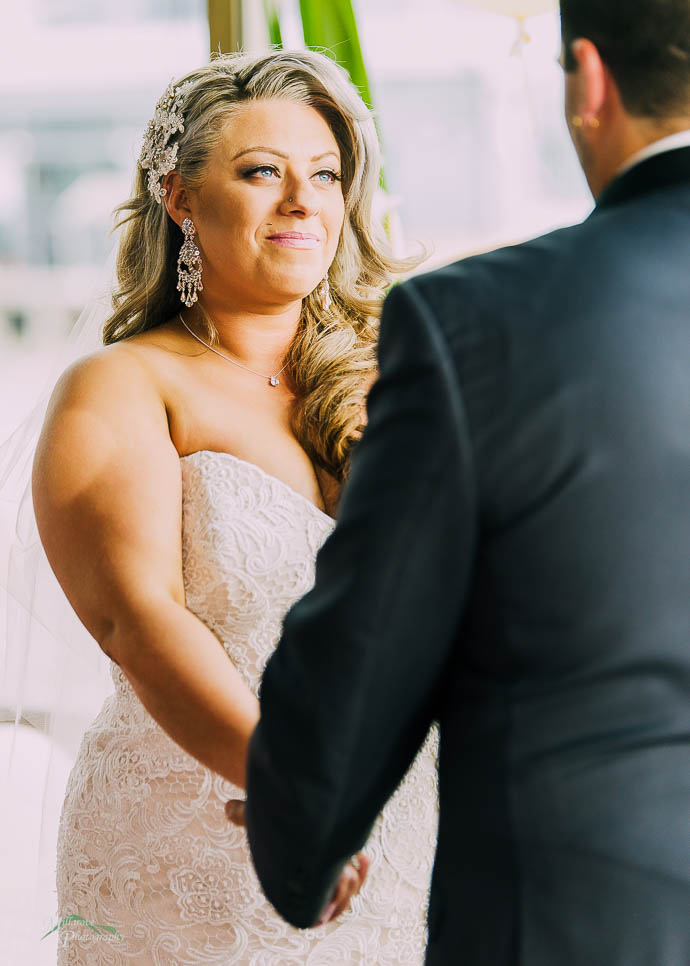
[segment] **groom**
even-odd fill
[[[440,829],[429,911],[428,966],[690,966],[690,0],[562,0],[567,121],[597,205],[588,221],[526,244],[466,260],[396,287],[387,300],[381,325],[379,381],[370,396],[368,428],[358,449],[336,530],[318,557],[316,588],[291,611],[262,685],[261,718],[250,747],[246,819],[256,868],[270,902],[293,924],[306,928],[318,919],[346,860],[365,844],[372,822],[406,771],[434,718],[440,721]]]

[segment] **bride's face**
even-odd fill
[[[221,141],[209,159],[204,185],[188,197],[204,267],[204,291],[209,298],[244,305],[281,305],[309,294],[325,276],[336,252],[344,217],[344,202],[340,177],[340,151],[329,125],[314,108],[286,100],[266,100],[243,105],[224,125]]]

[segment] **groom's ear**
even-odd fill
[[[570,72],[572,87],[571,104],[575,114],[579,116],[586,127],[598,127],[602,114],[605,113],[612,97],[618,100],[618,91],[612,76],[597,47],[588,39],[578,38],[570,46],[570,53],[575,66],[574,71]]]
[[[186,217],[192,217],[189,201],[189,192],[181,177],[177,171],[171,171],[162,182],[166,192],[164,199],[165,206],[168,213],[174,222],[179,226],[181,226]]]

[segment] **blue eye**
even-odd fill
[[[326,183],[334,183],[341,180],[341,177],[333,171],[329,169],[324,169],[316,173],[318,174],[315,176]]]
[[[251,169],[245,173],[248,176],[256,175],[265,180],[269,180],[273,175],[278,176],[278,171],[273,165],[262,165]]]

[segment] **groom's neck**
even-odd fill
[[[612,119],[608,130],[602,131],[600,139],[591,149],[588,164],[582,163],[594,197],[598,199],[605,189],[617,176],[634,163],[637,156],[647,148],[667,137],[685,131],[690,131],[690,113],[684,116],[661,120],[657,119],[636,117],[628,114]]]

